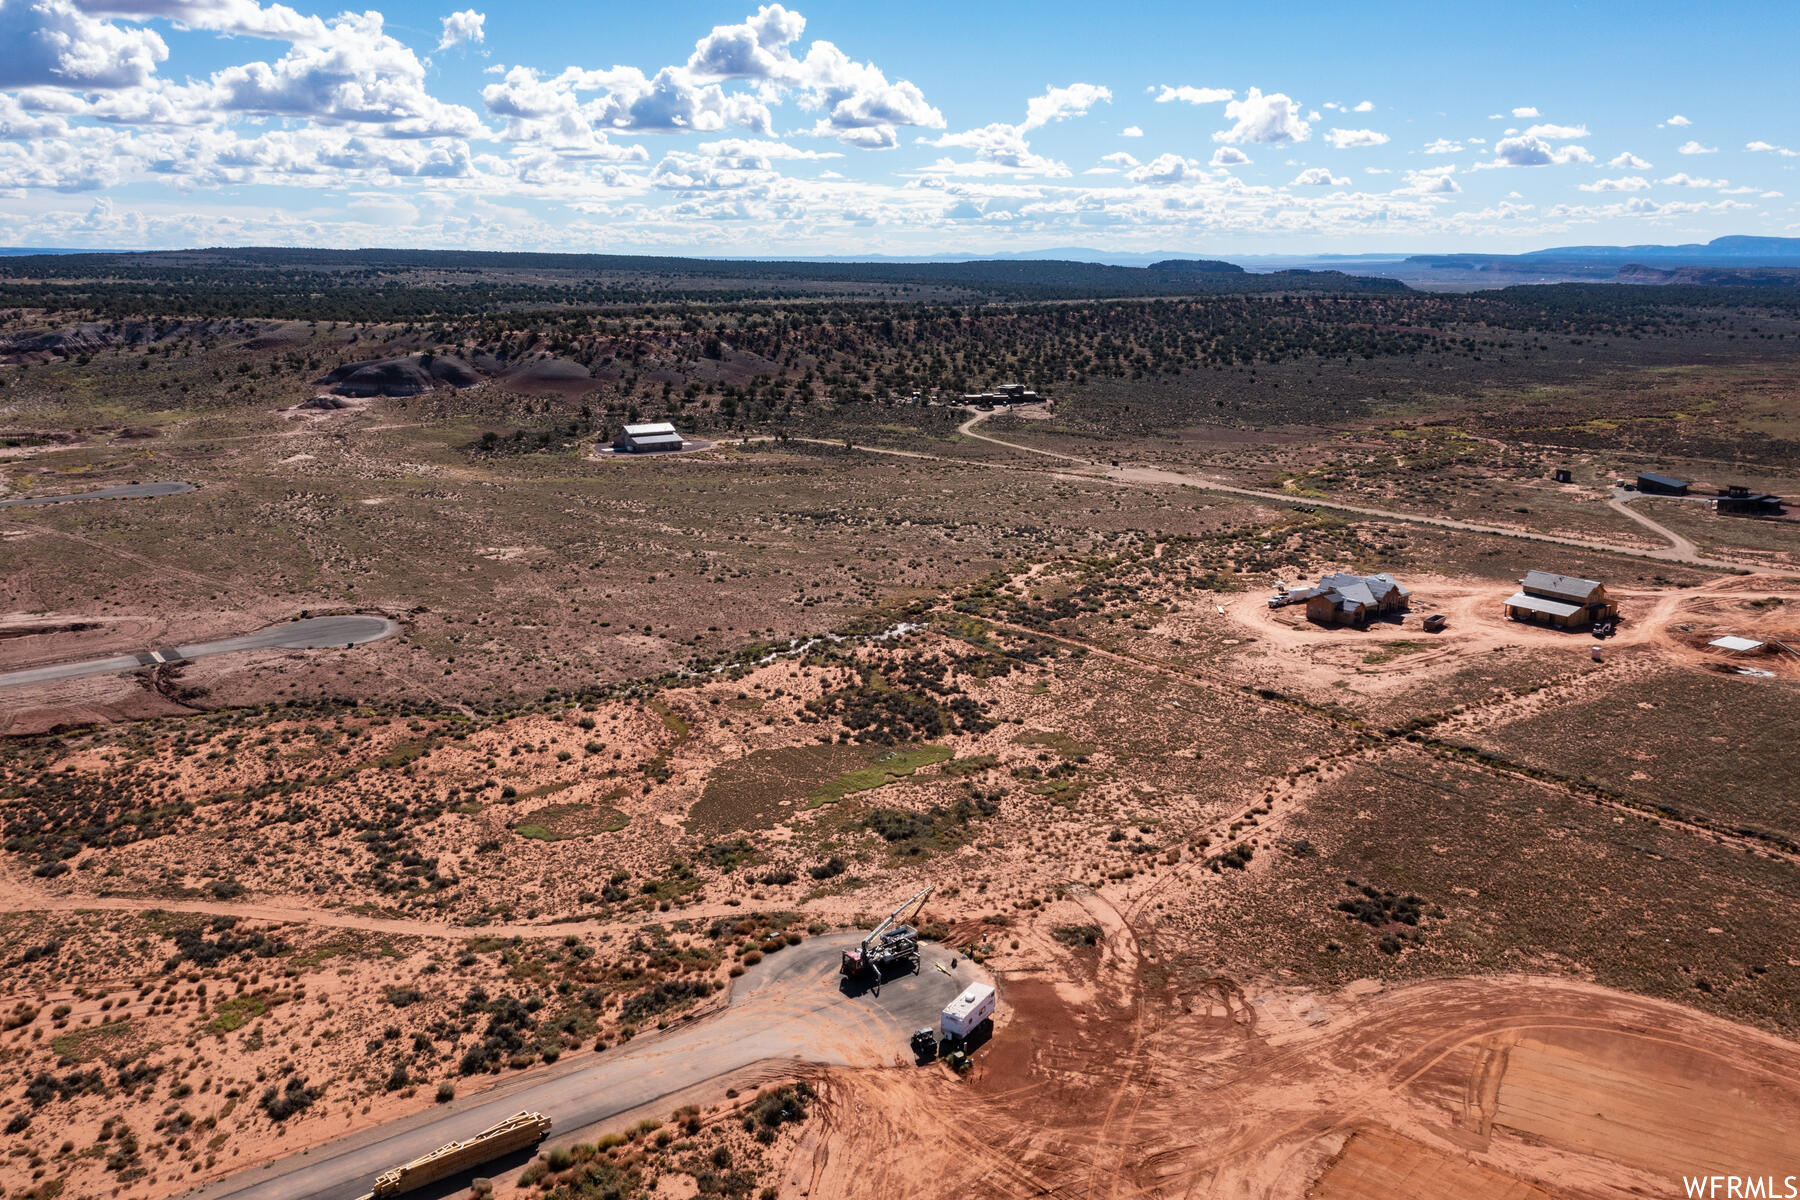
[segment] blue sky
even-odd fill
[[[1696,241],[1734,232],[1800,237],[1800,123],[1791,54],[1800,37],[1800,5],[1734,3],[1728,10],[1670,4],[1352,5],[792,4],[391,3],[355,12],[244,0],[0,0],[0,245],[123,247],[241,244],[381,245],[709,254],[989,253],[1071,246],[1220,255],[1529,248],[1567,243]]]

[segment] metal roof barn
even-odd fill
[[[1507,607],[1523,609],[1559,617],[1569,617],[1583,610],[1584,605],[1572,604],[1540,596],[1530,595],[1522,591],[1515,594],[1506,601]]]

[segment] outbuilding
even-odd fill
[[[685,448],[686,442],[670,422],[626,425],[613,444],[613,450],[617,453],[643,453],[677,451]]]
[[[1781,516],[1785,513],[1784,503],[1781,497],[1767,493],[1751,494],[1744,488],[1732,488],[1729,494],[1718,497],[1713,503],[1716,511],[1722,514],[1761,516]]]
[[[1563,628],[1580,628],[1597,622],[1616,619],[1617,607],[1599,582],[1533,569],[1520,582],[1521,588],[1505,602],[1506,615],[1512,620]]]
[[[1637,489],[1640,493],[1681,496],[1686,495],[1690,485],[1689,481],[1654,473],[1642,473],[1637,476]]]

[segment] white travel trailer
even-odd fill
[[[994,987],[981,983],[972,983],[954,1000],[941,1011],[941,1029],[946,1036],[958,1039],[966,1038],[984,1022],[994,1015],[996,1003],[996,993]]]

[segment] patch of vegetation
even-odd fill
[[[861,820],[861,825],[886,841],[898,856],[915,856],[951,848],[967,840],[971,823],[998,812],[998,804],[984,797],[962,798],[953,804],[935,806],[922,812],[891,808],[873,808]]]
[[[291,948],[286,943],[259,930],[235,933],[238,917],[221,916],[213,919],[207,928],[193,925],[178,926],[169,935],[176,945],[176,951],[164,961],[164,971],[173,971],[185,960],[201,967],[212,966],[238,954],[264,958],[276,957],[285,953]],[[215,934],[211,939],[206,936],[208,932]]]
[[[285,1086],[271,1084],[265,1089],[260,1098],[260,1105],[271,1120],[280,1123],[303,1111],[322,1096],[323,1089],[308,1086],[303,1076],[289,1076]]]
[[[621,1009],[621,1016],[625,1021],[636,1022],[691,1004],[710,995],[724,985],[715,980],[703,979],[676,979],[664,981],[626,999]]]
[[[1365,665],[1382,665],[1393,661],[1403,656],[1419,652],[1431,648],[1429,643],[1400,639],[1381,642],[1377,647],[1363,654],[1361,661]]]
[[[1092,924],[1060,924],[1051,929],[1052,936],[1057,942],[1076,947],[1095,947],[1102,941],[1103,933],[1099,926]]]
[[[522,837],[551,842],[622,831],[629,824],[629,815],[611,807],[582,803],[547,805],[530,813],[524,821],[514,827],[514,832]]]
[[[868,766],[844,774],[824,785],[809,798],[808,807],[815,808],[838,801],[851,794],[879,788],[896,780],[909,776],[922,767],[943,762],[953,757],[953,750],[941,745],[927,745],[899,748],[876,754]]]
[[[1096,752],[1094,746],[1078,741],[1059,731],[1048,731],[1028,730],[1020,733],[1013,738],[1014,744],[1024,746],[1039,746],[1047,748],[1065,760],[1082,760]]]
[[[132,1030],[129,1018],[121,1018],[101,1025],[60,1034],[51,1040],[51,1047],[63,1058],[78,1062],[116,1055],[121,1046],[130,1038]]]
[[[266,1014],[270,1007],[266,997],[251,993],[230,998],[218,1005],[206,1027],[209,1032],[221,1035],[238,1029]]]

